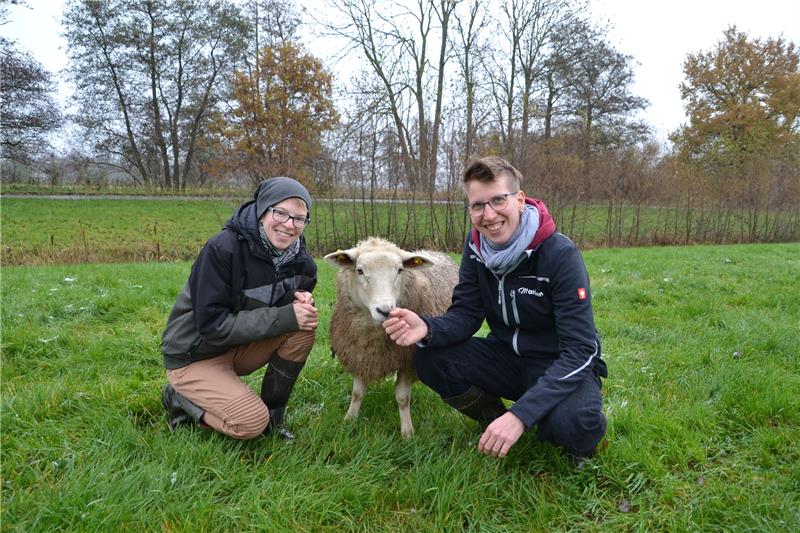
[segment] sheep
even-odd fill
[[[353,248],[328,254],[324,259],[340,269],[336,277],[337,299],[330,325],[331,350],[347,372],[353,376],[353,386],[351,400],[345,419],[353,420],[357,418],[368,384],[378,381],[391,373],[396,373],[395,396],[399,408],[402,437],[407,438],[413,435],[414,430],[410,414],[410,387],[417,378],[413,363],[414,347],[399,347],[386,334],[381,323],[387,319],[390,311],[398,306],[410,309],[422,316],[444,314],[451,302],[453,289],[458,280],[458,267],[446,254],[430,251],[408,252],[381,238],[371,237],[360,242]]]

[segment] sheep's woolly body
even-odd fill
[[[337,300],[330,326],[331,344],[333,351],[347,372],[361,377],[368,382],[374,382],[400,369],[414,369],[412,360],[414,347],[399,347],[387,336],[382,327],[371,318],[369,311],[352,298],[356,274],[353,269],[342,269],[337,275]],[[422,317],[443,314],[451,304],[452,290],[458,280],[458,268],[447,255],[433,251],[420,250],[415,252],[432,260],[434,264],[426,268],[403,270],[404,284],[396,305],[412,310]],[[395,245],[380,238],[371,238],[359,243],[356,247],[363,253],[369,251],[402,251]]]
[[[401,368],[411,368],[414,348],[409,347],[400,347],[390,340],[381,326],[373,321],[369,314],[358,310],[348,317],[338,305],[331,321],[331,345],[337,358],[348,373],[362,377],[368,383],[372,383]]]

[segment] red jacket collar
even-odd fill
[[[535,250],[539,245],[556,231],[556,226],[554,220],[550,214],[544,202],[536,198],[526,197],[524,203],[534,206],[537,210],[539,214],[539,226],[532,241],[528,245],[527,249]],[[477,229],[473,227],[470,233],[470,238],[473,244],[480,250],[480,242],[479,233]]]

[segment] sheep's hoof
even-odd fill
[[[408,439],[414,436],[414,431],[413,427],[411,428],[401,429],[401,434],[402,438],[407,439]]]

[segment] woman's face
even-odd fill
[[[502,176],[486,184],[479,181],[468,182],[467,189],[468,204],[485,203],[482,213],[475,213],[473,209],[468,209],[472,223],[480,233],[494,245],[503,245],[509,240],[519,225],[522,211],[525,205],[523,192],[510,190],[506,178]],[[500,207],[492,207],[499,204],[505,204]]]
[[[276,215],[280,218],[288,214],[291,217],[302,219],[306,219],[309,215],[305,202],[298,198],[289,198],[273,206],[271,210],[266,211],[261,220],[262,226],[268,239],[276,249],[280,251],[284,250],[294,243],[302,234],[304,227],[296,228],[293,218],[289,218],[282,222],[276,221]]]

